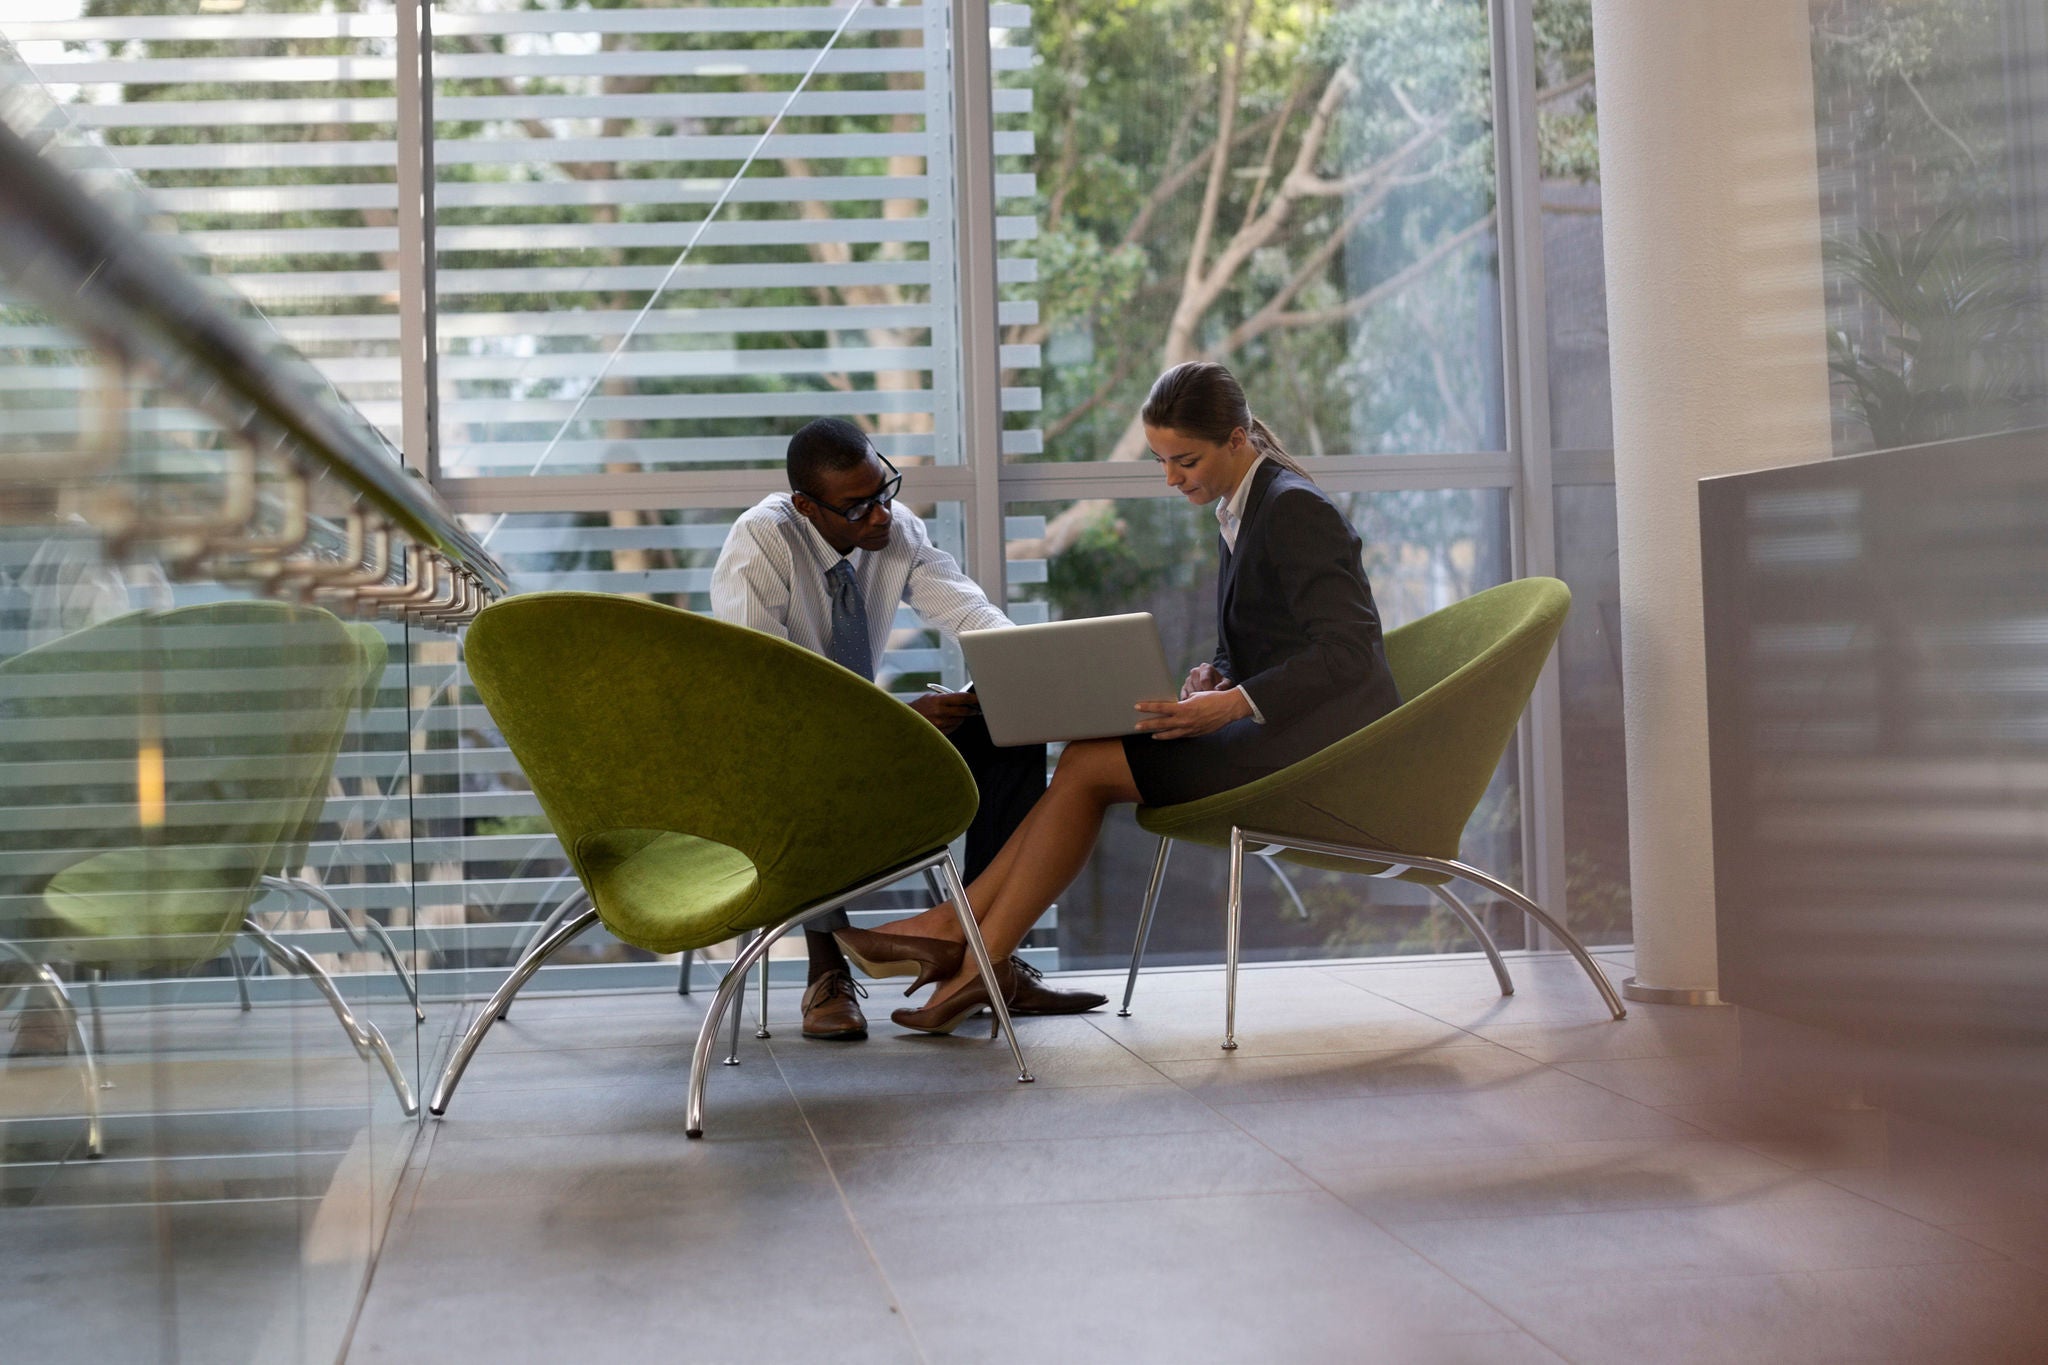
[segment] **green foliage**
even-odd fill
[[[1830,369],[1846,389],[1851,409],[1868,427],[1877,447],[1893,447],[2010,427],[2034,390],[2030,348],[2039,335],[2038,253],[2025,252],[2006,239],[1981,237],[1967,208],[1946,210],[1924,231],[1896,234],[1864,229],[1853,240],[1828,243],[1827,263],[1858,287],[1881,312],[1886,325],[1878,348],[1861,346],[1843,327],[1831,330]]]

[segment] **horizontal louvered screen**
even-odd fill
[[[962,463],[949,9],[943,5],[862,5],[824,56],[845,7],[726,4],[547,10],[468,0],[433,9],[434,302],[442,477],[779,469],[789,434],[816,415],[848,416],[897,462]],[[178,234],[395,440],[400,429],[395,18],[379,13],[121,14],[4,25],[77,126],[147,187],[163,227]],[[431,976],[497,966],[574,883],[534,800],[466,684],[452,643],[386,628],[393,660],[373,707],[353,718],[306,864],[343,907],[418,930],[408,949]],[[704,611],[717,547],[750,494],[727,507],[480,517],[521,590],[630,592]],[[1035,214],[1028,8],[993,6],[1000,318],[1008,330],[1035,324]],[[52,354],[31,385],[0,386],[0,402],[34,411],[54,442],[75,440],[94,375]],[[1037,345],[1003,346],[1003,449],[967,457],[989,479],[1002,456],[1035,452]],[[883,668],[899,689],[963,680],[955,659],[905,611]],[[167,444],[207,430],[203,419],[146,407],[133,420]],[[0,314],[0,342],[27,349],[61,341],[38,317]],[[938,542],[966,563],[962,505],[924,509]],[[642,958],[593,935],[582,962]],[[341,949],[310,916],[298,924],[312,950]],[[1042,579],[1045,565],[1017,563],[1012,578]],[[221,594],[180,585],[179,602]]]
[[[844,9],[741,6],[575,12],[547,17],[464,3],[436,20],[437,230],[444,476],[777,465],[786,436],[815,415],[860,420],[891,459],[957,461],[948,17],[945,6],[864,7],[826,53]],[[1014,248],[1034,236],[1035,218],[1024,212],[999,221],[997,237]],[[1029,129],[1005,127],[997,140],[1005,156],[1029,156]],[[1002,264],[1004,279],[1028,284],[1034,264],[1021,255]],[[760,149],[713,222],[703,220],[755,148]],[[1004,70],[1028,64],[1028,47],[997,48]],[[1010,173],[1002,193],[1029,197],[1031,176]],[[1028,91],[1003,91],[1004,111],[1025,112]],[[1009,367],[1035,365],[1035,347],[1012,347]],[[1022,27],[1023,10],[1002,6],[1001,23]],[[1029,321],[1030,303],[1011,304],[1010,321]]]

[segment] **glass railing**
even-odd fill
[[[432,752],[452,728],[457,626],[510,587],[506,574],[370,423],[243,301],[151,225],[145,205],[52,105],[0,63],[0,767],[0,1298],[7,1360],[332,1360],[341,1347],[418,1125],[419,1100],[457,1007],[420,978],[434,955],[420,928],[418,882],[446,788]]]

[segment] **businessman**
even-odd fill
[[[902,479],[857,426],[843,419],[821,418],[806,425],[788,443],[785,468],[791,491],[769,496],[736,519],[712,572],[712,609],[719,618],[785,638],[872,680],[892,629],[898,604],[906,602],[925,625],[948,634],[1013,624],[945,552],[934,546],[921,519],[893,503]],[[1045,746],[994,746],[972,693],[923,694],[910,705],[954,744],[976,779],[981,803],[967,834],[966,877],[972,882],[1023,820],[1045,788]],[[831,933],[849,923],[843,910],[828,912],[805,925],[809,967],[802,1032],[806,1038],[845,1041],[866,1038],[866,1024],[847,962]],[[1022,960],[1012,959],[1018,985],[1008,1004],[1014,1014],[1079,1013],[1105,1003],[1099,993],[1051,990]]]

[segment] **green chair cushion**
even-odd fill
[[[161,747],[164,807],[161,828],[148,829],[136,777],[122,779],[110,793],[79,794],[73,826],[39,834],[71,860],[32,886],[55,934],[107,940],[106,946],[77,952],[83,959],[191,963],[216,951],[238,931],[266,870],[283,862],[282,851],[324,794],[351,707],[361,698],[371,661],[365,644],[324,609],[246,599],[127,615],[73,633],[0,663],[0,765],[18,771],[37,761],[92,761],[136,774],[139,754],[152,739]]]
[[[1533,577],[1488,589],[1386,634],[1386,650],[1405,703],[1372,724],[1294,765],[1239,788],[1171,807],[1140,808],[1137,821],[1148,831],[1179,840],[1224,846],[1233,827],[1382,848],[1447,859],[1457,859],[1464,828],[1490,783],[1569,609],[1570,591],[1559,580]],[[1284,859],[1301,865],[1371,874],[1386,866],[1290,851]],[[1450,880],[1442,874],[1409,870],[1401,878],[1427,884]]]
[[[54,876],[44,892],[44,905],[61,935],[73,938],[76,957],[95,962],[191,964],[218,956],[239,930],[252,899],[251,887],[268,848],[224,845],[113,849],[80,861]]]
[[[588,873],[593,900],[611,908],[609,924],[618,935],[657,952],[677,952],[697,944],[707,932],[728,938],[751,926],[745,914],[761,887],[755,864],[736,848],[713,840],[670,831],[611,828],[585,837],[578,845],[578,862]]]
[[[752,929],[780,923],[802,908],[948,843],[969,825],[978,801],[973,779],[955,750],[929,723],[868,681],[783,639],[648,601],[593,593],[558,592],[511,596],[480,613],[467,634],[465,656],[471,678],[604,922],[620,940],[660,953],[703,947]],[[711,879],[703,889],[665,884],[666,872]],[[755,880],[743,888],[742,860]]]

